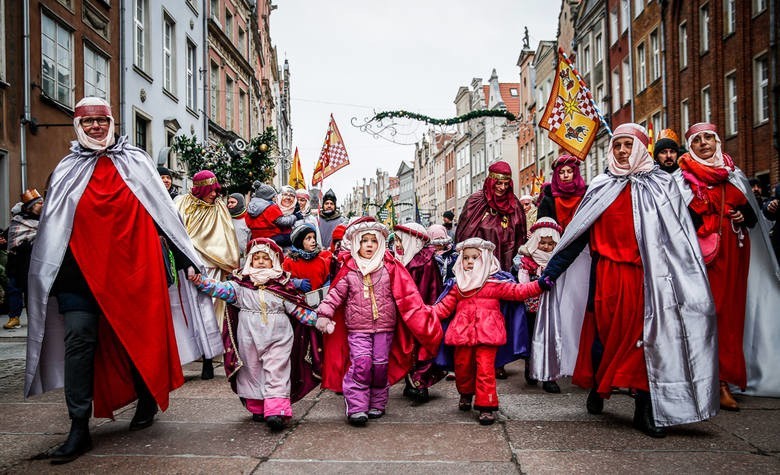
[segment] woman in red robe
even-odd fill
[[[693,192],[693,198],[689,207],[698,225],[697,234],[707,266],[707,272],[716,308],[718,335],[718,356],[720,379],[720,404],[722,409],[737,411],[739,407],[728,386],[732,384],[744,390],[747,384],[746,366],[743,345],[748,276],[750,260],[750,242],[747,229],[756,225],[757,218],[746,197],[738,188],[729,182],[729,173],[736,168],[731,157],[721,151],[721,143],[714,124],[697,123],[686,132],[686,139],[689,151],[680,158],[679,165],[685,180]]]
[[[586,184],[580,173],[579,160],[572,155],[564,154],[557,158],[553,163],[553,174],[551,184],[544,187],[541,201],[538,208],[537,218],[548,217],[556,220],[565,231],[586,191]]]

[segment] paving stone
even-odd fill
[[[70,428],[70,420],[64,402],[58,403],[0,403],[0,431],[4,434],[42,434],[67,433]]]
[[[60,434],[9,434],[5,433],[0,435],[0,472],[5,473],[14,472],[18,473],[22,472],[26,473],[33,472],[33,470],[19,470],[17,465],[29,459],[34,456],[42,453],[62,442],[64,437]],[[41,470],[35,470],[36,473]],[[14,467],[12,471],[10,467]]]
[[[304,422],[298,425],[280,448],[273,453],[272,459],[292,459],[370,461],[388,460],[393,461],[510,461],[511,454],[501,425],[483,426],[476,424],[457,424],[438,422],[428,424],[396,423],[370,423],[365,428],[350,428],[344,420],[337,422]]]
[[[113,475],[142,473],[147,474],[168,474],[172,473],[205,474],[223,473],[238,474],[250,474],[259,464],[260,460],[247,457],[192,457],[130,456],[97,456],[89,453],[72,462],[64,465],[54,466],[48,461],[25,461],[15,466],[13,471],[23,473],[47,473],[70,474],[99,473],[109,473]]]
[[[519,420],[532,421],[536,420],[551,421],[585,421],[598,423],[604,421],[606,417],[633,417],[634,405],[634,399],[621,394],[612,395],[610,399],[605,401],[604,416],[595,416],[588,413],[585,408],[586,393],[584,391],[574,393],[549,394],[543,392],[539,394],[499,394],[501,411],[509,420]]]
[[[765,452],[780,452],[780,411],[772,410],[748,410],[744,409],[738,412],[721,411],[716,417],[712,419],[712,423],[742,439]]]
[[[142,431],[129,432],[127,422],[121,421],[101,425],[93,433],[94,455],[142,455],[146,456],[179,455],[210,456],[267,457],[285,435],[285,431],[277,433],[270,432],[264,423],[248,421],[237,423],[207,424],[157,421],[154,425]]]
[[[386,461],[373,462],[335,461],[330,462],[320,461],[276,460],[269,460],[258,466],[258,473],[283,473],[293,475],[297,474],[306,475],[314,473],[320,475],[352,473],[389,474],[407,473],[438,475],[445,473],[472,474],[518,474],[515,463],[509,462],[408,462],[404,461],[390,462]]]
[[[385,416],[373,422],[379,423],[418,422],[422,420],[438,421],[444,421],[448,423],[476,423],[476,412],[464,412],[457,409],[457,399],[453,398],[443,399],[445,398],[434,399],[425,404],[420,405],[405,398],[391,397],[388,404]],[[320,400],[311,410],[306,418],[307,421],[316,422],[335,421],[346,421],[345,406],[342,396],[338,399],[332,398]]]
[[[587,422],[551,422],[543,421],[523,422],[507,421],[506,427],[514,452],[518,454],[525,451],[546,450],[576,451],[583,450],[593,451],[598,450],[656,450],[697,452],[702,451],[720,451],[749,452],[753,450],[749,444],[711,423],[703,422],[669,428],[667,437],[662,439],[654,439],[643,434],[631,426],[631,420],[623,422],[606,422],[598,424]]]
[[[693,454],[685,452],[667,452],[663,451],[651,452],[581,451],[564,452],[553,451],[527,451],[516,454],[521,472],[529,474],[548,473],[682,473],[732,474],[737,473],[777,473],[780,469],[780,459],[766,456],[747,454],[701,452]]]

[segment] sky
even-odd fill
[[[485,85],[495,67],[500,82],[519,82],[519,69],[516,64],[521,50],[524,27],[528,26],[531,48],[535,50],[539,40],[555,40],[560,0],[490,0],[483,2],[464,0],[276,0],[278,8],[271,13],[270,37],[277,50],[280,66],[286,58],[290,65],[291,108],[293,133],[293,150],[298,147],[306,181],[309,186],[313,169],[320,152],[331,112],[335,118],[349,155],[350,164],[324,180],[324,189],[332,188],[341,202],[363,177],[373,177],[378,167],[395,176],[402,160],[413,161],[415,145],[399,145],[375,138],[351,125],[352,118],[362,121],[380,111],[403,109],[438,118],[455,117],[454,99],[460,85],[469,87],[473,78],[482,78]]]

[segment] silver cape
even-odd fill
[[[100,154],[84,148],[77,142],[72,142],[71,153],[60,162],[52,173],[35,245],[32,252],[29,277],[27,358],[25,380],[25,397],[62,387],[64,383],[64,320],[59,313],[55,297],[50,298],[50,292],[69,244],[75,211],[100,156],[108,156],[129,188],[172,243],[203,271],[205,266],[193,246],[149,156],[142,150],[128,144],[126,136],[121,136],[115,144]],[[180,271],[178,287],[169,287],[169,293],[180,360],[184,364],[204,355],[209,358],[223,353],[223,347],[210,296],[198,293],[193,284]]]
[[[656,166],[652,171],[623,177],[603,174],[594,179],[555,250],[562,250],[588,230],[602,213],[627,185],[631,186],[634,227],[644,271],[644,309],[643,346],[655,421],[657,426],[668,426],[704,420],[716,414],[719,406],[715,310],[704,265],[690,216],[680,190],[671,176]],[[590,276],[590,256],[587,247],[559,278],[554,288],[542,296],[533,340],[532,375],[541,380],[549,380],[573,373],[577,356]]]

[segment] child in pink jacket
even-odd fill
[[[500,310],[500,300],[521,301],[538,295],[551,287],[552,281],[541,279],[527,284],[514,284],[489,278],[500,269],[499,263],[493,254],[495,244],[478,238],[470,238],[457,244],[458,257],[454,267],[456,284],[443,299],[432,307],[435,314],[439,319],[448,318],[454,310],[454,316],[445,334],[445,344],[455,346],[454,357],[456,386],[460,395],[459,410],[471,411],[472,397],[477,396],[473,407],[479,411],[479,424],[488,425],[495,423],[494,411],[499,410],[494,366],[497,349],[507,341],[504,317]]]

